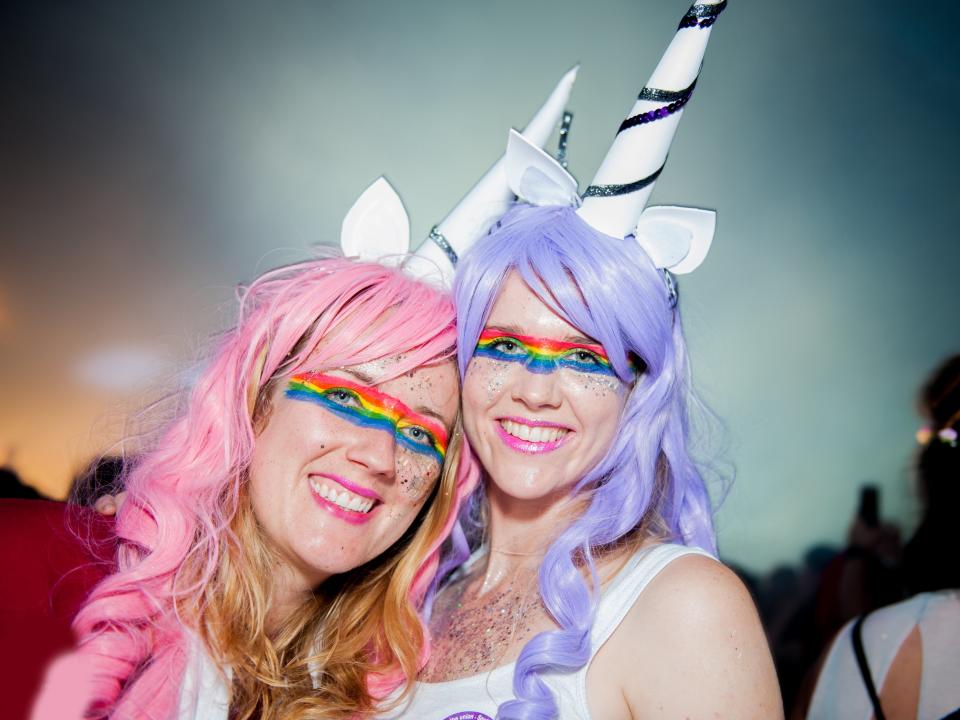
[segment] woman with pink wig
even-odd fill
[[[213,358],[190,392],[183,412],[130,470],[124,484],[128,494],[114,525],[119,549],[116,571],[97,585],[73,622],[79,648],[56,665],[35,712],[64,718],[63,699],[77,711],[114,718],[179,717],[346,717],[371,707],[375,698],[417,672],[425,644],[418,609],[461,491],[456,473],[460,451],[454,315],[450,296],[385,265],[326,258],[268,272],[242,292],[238,325],[221,339]],[[60,676],[87,695],[64,698]]]
[[[455,317],[443,264],[452,251],[440,238],[474,223],[476,208],[504,207],[510,192],[501,187],[502,161],[431,234],[432,241],[398,267],[408,248],[409,225],[401,203],[383,178],[360,197],[344,220],[340,244],[346,258],[313,260],[266,273],[242,291],[236,328],[225,334],[174,420],[129,470],[122,484],[127,494],[115,521],[116,569],[95,587],[73,622],[79,647],[52,664],[34,711],[34,717],[175,718],[182,720],[355,717],[367,713],[392,692],[404,693],[426,660],[428,645],[420,611],[432,588],[440,548],[478,474],[460,433]],[[557,124],[576,74],[570,71],[524,131],[541,144]],[[418,277],[440,272],[440,283]]]

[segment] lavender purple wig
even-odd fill
[[[635,354],[647,365],[628,395],[616,438],[603,460],[576,484],[575,493],[589,493],[588,507],[551,545],[540,568],[539,587],[544,604],[562,629],[539,634],[525,645],[515,666],[514,700],[499,706],[498,719],[557,717],[556,701],[539,675],[547,671],[573,672],[590,661],[590,635],[599,589],[592,552],[628,538],[639,528],[653,528],[670,540],[716,552],[710,500],[704,482],[688,451],[688,404],[690,396],[685,344],[678,313],[671,306],[663,277],[637,243],[600,234],[579,218],[571,207],[536,207],[517,205],[464,257],[457,271],[453,289],[458,313],[458,361],[462,378],[503,281],[510,272],[516,272],[539,298],[567,321],[603,345],[620,379],[634,381],[627,358]],[[583,554],[593,577],[593,588],[589,587],[574,559]]]

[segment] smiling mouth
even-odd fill
[[[375,498],[363,496],[346,489],[340,483],[321,476],[311,476],[309,480],[311,488],[323,500],[341,510],[361,516],[367,515],[380,501]]]
[[[525,454],[535,454],[549,452],[556,449],[562,445],[572,433],[570,429],[556,424],[539,422],[532,424],[512,418],[502,418],[496,421],[496,428],[500,437],[510,448]]]

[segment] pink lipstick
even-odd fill
[[[325,473],[318,473],[316,477],[322,477],[327,478],[339,484],[349,491],[363,497],[373,499],[379,502],[383,502],[382,498],[373,490],[359,486],[339,476]]]
[[[565,443],[573,432],[571,428],[561,424],[545,421],[511,417],[504,417],[495,421],[495,428],[498,435],[503,442],[514,451],[526,454],[542,454],[555,450]]]
[[[339,476],[325,473],[318,473],[309,475],[309,484],[312,497],[323,509],[335,516],[351,524],[359,525],[369,521],[383,501],[377,493],[370,489],[354,484]],[[343,489],[338,491],[335,485],[339,485]]]

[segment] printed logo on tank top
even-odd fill
[[[460,711],[443,718],[443,720],[492,720],[494,719],[482,712],[470,711]]]

